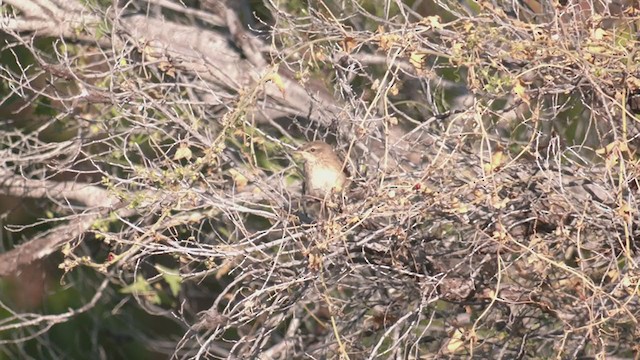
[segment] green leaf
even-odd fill
[[[128,286],[121,288],[119,292],[126,294],[132,294],[137,296],[141,296],[147,298],[151,302],[155,304],[160,304],[161,302],[160,296],[155,292],[147,281],[142,275],[138,275],[135,282]]]
[[[179,273],[176,269],[172,269],[156,264],[155,267],[162,276],[165,281],[169,286],[173,295],[177,296],[180,291],[181,287],[182,278],[180,277]]]

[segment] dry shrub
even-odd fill
[[[522,358],[630,357],[637,350],[638,294],[637,142],[640,77],[637,32],[638,10],[631,1],[570,0],[562,3],[527,1],[519,3],[348,1],[328,3],[173,2],[153,1],[107,2],[8,0],[3,4],[2,105],[0,188],[3,195],[38,201],[23,204],[39,218],[23,227],[7,221],[5,228],[13,234],[0,257],[0,275],[18,278],[35,262],[61,250],[65,282],[77,288],[89,285],[87,301],[70,311],[25,315],[6,302],[0,304],[9,314],[0,324],[1,343],[20,349],[35,338],[47,354],[69,355],[45,336],[52,326],[133,298],[146,313],[169,320],[180,339],[158,340],[143,323],[109,331],[129,334],[152,350],[182,358],[430,358],[437,357]],[[346,157],[353,185],[328,218],[307,224],[299,218],[300,178],[288,150],[309,139],[325,139]],[[98,340],[85,352],[97,356],[105,345]]]

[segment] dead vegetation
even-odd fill
[[[83,302],[59,313],[21,313],[16,300],[1,299],[0,334],[8,355],[26,354],[29,342],[51,356],[72,356],[74,350],[54,346],[48,332],[84,313],[94,316],[102,304],[119,310],[126,302],[171,322],[174,336],[162,340],[145,324],[103,325],[107,332],[130,336],[152,351],[180,358],[378,359],[467,358],[631,358],[637,354],[639,301],[637,175],[639,67],[637,3],[590,0],[547,2],[387,1],[297,2],[173,2],[157,0],[107,3],[53,0],[6,0],[2,6],[3,45],[0,192],[5,195],[3,251],[0,255],[0,274],[25,288],[24,273],[52,254],[63,254],[60,264],[66,284],[84,289]],[[315,139],[331,142],[346,157],[353,185],[331,218],[307,225],[297,217],[301,183],[289,151],[300,142]],[[116,354],[120,350],[97,340],[83,349],[83,355]],[[16,209],[28,209],[37,218],[27,225],[11,220]]]

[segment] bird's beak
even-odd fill
[[[299,147],[291,153],[295,157],[302,158],[304,154],[304,151],[300,148],[302,147]]]
[[[291,154],[295,162],[300,162],[304,161],[304,152],[300,150],[300,148],[299,148],[295,150],[294,150]]]

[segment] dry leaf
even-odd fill
[[[162,71],[169,76],[175,78],[176,70],[174,66],[170,62],[166,61],[160,61],[158,65],[158,68]]]
[[[243,188],[248,184],[248,180],[246,176],[245,176],[235,169],[230,169],[229,172],[237,189],[239,189],[239,190]]]
[[[443,29],[443,24],[442,26],[441,20],[439,16],[435,15],[436,16],[431,16],[425,17],[419,22],[426,25],[428,25],[435,29],[439,29],[439,30]]]
[[[457,351],[461,349],[464,345],[463,337],[464,333],[462,328],[457,328],[452,335],[448,342],[447,347],[447,351],[448,351],[452,353]]]
[[[347,36],[342,40],[342,44],[343,50],[347,53],[351,53],[353,49],[357,46],[357,41],[356,43],[355,38]]]
[[[457,213],[463,214],[469,211],[469,206],[468,208],[467,204],[463,203],[456,198],[455,197],[452,201],[451,208]]]
[[[378,28],[377,32],[379,35],[379,47],[383,50],[388,50],[400,40],[400,38],[398,35],[390,34],[386,33],[384,27],[382,26],[378,26]]]

